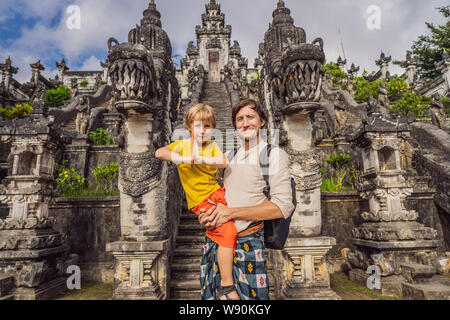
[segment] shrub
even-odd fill
[[[368,101],[371,95],[376,99],[378,99],[379,89],[380,83],[386,80],[382,80],[374,81],[370,82],[365,79],[362,77],[356,77],[353,85],[355,92],[355,98],[359,103],[363,103]]]
[[[409,113],[413,113],[420,118],[424,117],[429,108],[428,104],[424,103],[426,100],[420,95],[413,93],[407,93],[402,96],[403,97],[399,100],[391,107],[390,112],[392,114],[398,114],[407,117]]]
[[[89,83],[87,79],[83,79],[80,83],[80,86],[85,87],[89,85]]]
[[[411,89],[404,80],[397,76],[395,76],[387,83],[388,97],[391,103],[397,102],[399,100],[403,97],[403,95],[411,91]]]
[[[324,70],[329,72],[331,76],[333,84],[334,89],[337,89],[346,90],[348,86],[346,82],[347,76],[345,72],[341,70],[339,66],[333,63],[329,63],[325,65],[324,66]]]
[[[60,164],[55,164],[56,188],[62,191],[62,197],[67,197],[74,193],[79,192],[85,187],[85,183],[86,181],[84,177],[69,166],[67,166],[67,160],[63,160]]]
[[[116,181],[118,177],[119,167],[118,163],[108,163],[98,167],[92,171],[98,188],[108,193],[114,190],[116,185]]]
[[[113,138],[109,136],[107,130],[106,130],[102,128],[99,128],[95,131],[91,131],[89,134],[90,139],[93,141],[94,145],[113,145],[115,142]]]
[[[333,177],[331,177],[331,181],[333,185],[337,188],[338,192],[343,190],[343,180],[349,171],[348,167],[347,169],[343,168],[352,161],[352,155],[349,153],[341,153],[339,154],[334,154],[329,157],[326,161],[328,164],[336,170],[336,182],[334,182]]]
[[[61,85],[56,89],[51,89],[46,91],[45,96],[45,100],[48,106],[56,108],[64,104],[64,101],[71,99],[71,96],[70,89],[62,85]]]
[[[447,114],[450,114],[450,97],[442,97],[442,102],[444,106],[445,110]]]
[[[13,106],[7,106],[4,108],[0,108],[0,116],[5,120],[12,120],[18,118],[22,118],[30,114],[33,110],[31,103],[27,102],[28,103],[17,104]]]

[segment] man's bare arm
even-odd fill
[[[218,204],[212,208],[207,212],[201,213],[199,216],[199,223],[208,228],[213,229],[231,220],[238,219],[250,221],[259,221],[283,218],[282,212],[277,205],[269,201],[267,201],[259,205],[248,207],[228,208],[222,204]],[[212,201],[211,204],[215,204]]]

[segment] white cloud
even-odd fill
[[[100,70],[102,69],[100,64],[101,60],[100,60],[94,56],[92,56],[85,60],[80,68],[80,70],[85,71],[91,71]]]
[[[6,48],[0,48],[0,57],[10,55],[20,69],[20,74],[15,78],[29,80],[31,75],[29,64],[38,60],[59,61],[64,56],[72,70],[87,68],[101,69],[97,62],[106,58],[107,40],[111,37],[115,37],[121,42],[126,41],[129,30],[139,23],[142,17],[142,13],[148,6],[149,0],[122,1],[118,0],[39,0],[0,0],[0,23],[8,23],[3,20],[15,13],[19,13],[24,17],[34,17],[37,22],[32,28],[23,28],[21,37],[15,40]],[[335,61],[342,52],[338,30],[339,26],[349,66],[352,62],[369,71],[378,69],[374,62],[379,56],[381,50],[397,59],[403,59],[405,52],[419,35],[428,32],[424,21],[442,21],[442,16],[434,9],[447,3],[443,0],[420,1],[416,0],[363,0],[357,1],[343,0],[329,1],[285,0],[286,6],[290,9],[296,25],[305,28],[308,43],[318,36],[324,38],[327,61]],[[272,18],[272,13],[276,6],[276,0],[218,0],[226,17],[226,23],[233,26],[232,40],[239,41],[244,56],[248,58],[251,67],[257,54],[259,43],[263,41],[265,33]],[[184,56],[188,41],[195,40],[195,26],[201,24],[201,16],[208,0],[156,0],[157,8],[161,12],[163,28],[168,34],[173,46],[173,55],[178,54]],[[378,5],[382,10],[382,29],[378,31],[371,31],[366,28],[367,7],[372,4]],[[65,26],[68,16],[65,12],[68,5],[78,5],[81,9],[81,30],[70,30]],[[54,74],[56,68],[53,61],[46,72]],[[60,21],[53,29],[50,22],[59,17]],[[403,72],[399,68],[391,65],[391,71]]]

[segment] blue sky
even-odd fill
[[[99,62],[105,60],[107,53],[107,41],[109,37],[115,37],[121,42],[126,41],[128,32],[132,28],[140,21],[143,12],[148,6],[148,0],[0,0],[0,60],[4,61],[10,55],[14,65],[20,68],[16,80],[27,81],[31,78],[30,64],[40,59],[46,67],[44,74],[53,77],[56,73],[55,62],[65,58],[71,70],[101,70]],[[448,4],[443,0],[323,0],[319,1],[299,0],[285,0],[286,6],[291,9],[295,24],[305,29],[308,43],[317,37],[323,37],[325,44],[325,51],[328,61],[335,61],[339,55],[343,56],[340,40],[344,43],[345,51],[349,66],[352,62],[371,72],[377,69],[374,61],[379,57],[381,50],[397,59],[403,59],[405,52],[419,35],[427,32],[425,20],[440,24],[446,23],[444,19],[434,8]],[[232,40],[239,40],[244,56],[248,58],[251,67],[257,54],[258,44],[262,41],[272,19],[272,13],[276,6],[277,0],[218,0],[226,17],[226,23],[233,27]],[[171,40],[174,53],[184,56],[188,41],[195,40],[195,26],[201,23],[201,15],[205,10],[204,5],[210,0],[156,0],[157,6],[162,15],[162,23]],[[65,24],[69,16],[66,12],[68,5],[78,5],[81,10],[81,30],[69,30]],[[366,26],[368,15],[366,11],[369,5],[378,5],[381,10],[381,30],[369,30]],[[391,73],[402,72],[397,66],[391,66]]]

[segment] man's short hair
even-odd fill
[[[200,121],[208,123],[210,123],[214,129],[216,126],[216,115],[214,110],[211,106],[204,104],[197,104],[193,106],[189,109],[189,110],[186,117],[186,128],[189,130],[194,121]]]
[[[235,129],[236,129],[236,117],[240,110],[244,108],[245,107],[249,106],[259,114],[260,120],[265,122],[266,125],[267,123],[267,117],[265,112],[261,104],[256,101],[252,99],[246,99],[241,101],[234,106],[232,110],[232,122]]]

